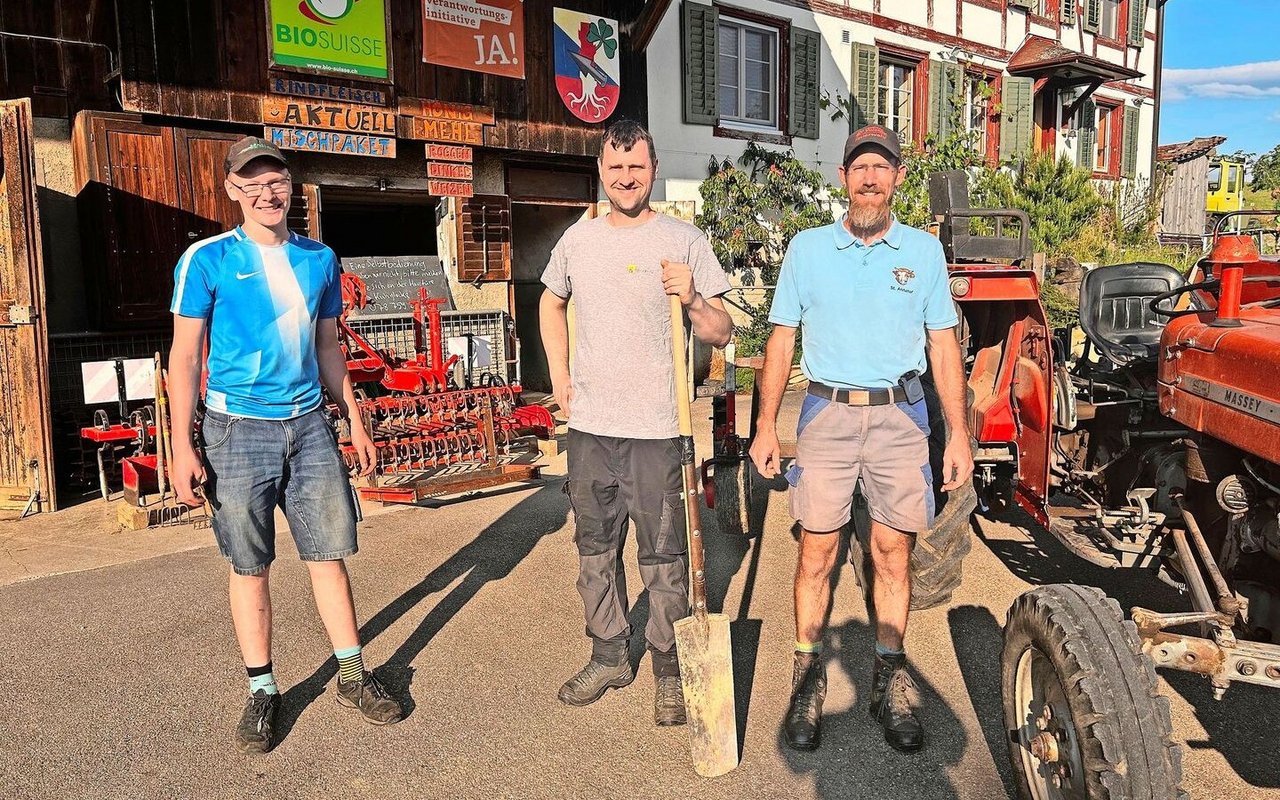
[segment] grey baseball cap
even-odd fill
[[[247,136],[233,143],[228,151],[225,162],[225,169],[227,174],[238,172],[255,159],[263,157],[272,159],[287,167],[288,163],[281,150],[261,137]]]
[[[867,125],[857,130],[848,137],[844,147],[842,165],[847,167],[850,161],[863,149],[867,147],[878,147],[900,164],[902,158],[900,142],[897,134],[880,125]]]

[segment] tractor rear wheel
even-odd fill
[[[1118,604],[1096,588],[1062,584],[1044,585],[1020,595],[1008,612],[1001,665],[1003,707],[1011,761],[1023,800],[1120,800],[1180,800],[1188,796],[1181,789],[1181,749],[1172,742],[1169,700],[1158,695],[1154,666],[1142,652],[1134,623],[1125,620]]]

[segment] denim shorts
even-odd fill
[[[338,450],[337,436],[326,412],[319,408],[298,417],[284,420],[256,419],[206,411],[200,431],[207,475],[206,493],[213,510],[213,528],[219,549],[239,575],[255,575],[266,569],[275,558],[275,507],[282,507],[301,558],[308,561],[338,560],[357,552],[355,500],[347,469]]]

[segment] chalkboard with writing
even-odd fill
[[[362,311],[353,312],[354,317],[371,318],[409,315],[412,311],[408,301],[417,297],[419,287],[425,286],[430,297],[447,299],[441,310],[454,310],[453,300],[440,259],[433,256],[389,256],[385,257],[350,257],[340,259],[343,270],[360,276],[366,284],[371,304]]]

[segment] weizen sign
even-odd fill
[[[270,65],[292,69],[342,74],[380,80],[390,79],[385,0],[268,0]]]
[[[378,134],[394,137],[396,133],[396,113],[376,107],[299,99],[264,96],[261,103],[261,116],[264,124],[298,126],[359,133]]]
[[[474,193],[472,184],[468,183],[440,180],[428,180],[428,194],[440,197],[472,197]]]
[[[338,154],[393,158],[396,154],[396,139],[392,136],[382,136],[343,132],[267,126],[264,130],[265,138],[278,148]]]

